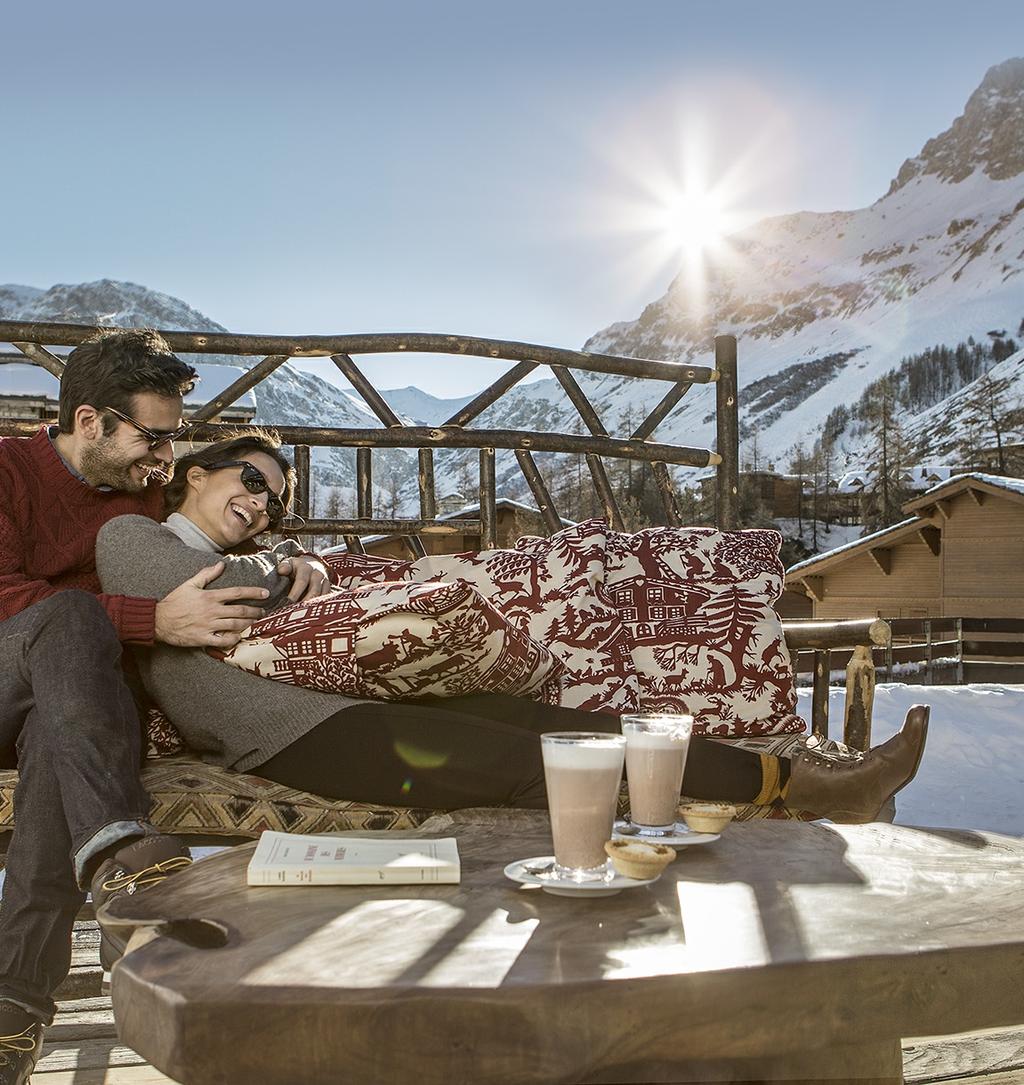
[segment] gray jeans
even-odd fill
[[[70,969],[72,923],[83,901],[89,859],[121,839],[153,830],[145,821],[150,803],[140,781],[140,729],[136,707],[120,668],[122,646],[104,609],[90,593],[70,590],[57,593],[0,623],[0,764],[18,764],[19,779],[15,794],[15,828],[8,854],[0,917],[0,997],[15,1001],[48,1022],[54,1013],[53,993]]]

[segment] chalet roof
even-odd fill
[[[59,395],[59,380],[48,371],[34,364],[13,362],[0,365],[0,395],[24,397],[44,397],[56,402]],[[185,404],[190,407],[198,408],[222,392],[247,370],[240,366],[192,363],[200,378],[195,387],[185,398]],[[237,399],[232,406],[238,408],[256,410],[256,400],[254,391],[250,390]]]
[[[928,525],[921,517],[915,516],[908,519],[842,545],[793,565],[786,572],[787,581],[794,574],[798,574],[795,579],[812,573],[816,574],[821,570],[850,556],[854,551],[877,549],[884,545],[886,548]]]
[[[906,520],[793,565],[787,571],[787,579],[799,579],[808,575],[814,575],[847,558],[856,551],[873,551],[886,549],[917,532],[937,531],[928,520],[927,511],[941,501],[970,490],[1002,496],[1024,503],[1024,480],[980,473],[968,473],[955,476],[932,487],[920,496],[904,504],[902,511],[913,514]]]
[[[911,490],[921,490],[947,480],[957,472],[958,468],[952,465],[936,464],[913,465],[901,471],[900,479]],[[872,467],[849,469],[835,482],[835,491],[840,494],[858,494],[875,480],[876,472]]]
[[[903,512],[919,512],[935,505],[937,501],[944,500],[969,490],[973,490],[1024,501],[1024,479],[973,472],[954,476],[932,487],[923,494],[903,505]]]

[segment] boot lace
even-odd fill
[[[37,1043],[37,1037],[34,1031],[36,1027],[31,1025],[22,1032],[14,1035],[0,1036],[0,1052],[25,1053],[33,1051]]]
[[[816,735],[812,735],[798,747],[799,753],[795,756],[801,756],[814,763],[821,764],[858,764],[863,762],[865,756],[862,752],[850,749],[830,749],[825,746],[825,740]]]
[[[102,889],[106,892],[111,893],[123,891],[130,895],[140,890],[163,881],[169,874],[191,865],[193,860],[187,856],[178,856],[155,864],[137,872],[128,872],[120,870],[112,877],[102,883]]]

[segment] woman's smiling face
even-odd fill
[[[179,511],[193,522],[216,543],[226,549],[237,545],[268,529],[270,522],[266,506],[271,495],[266,492],[251,493],[241,481],[242,467],[233,466],[213,469],[194,467],[188,469],[188,487],[185,498]],[[285,488],[285,478],[281,468],[271,455],[251,450],[238,456],[236,460],[250,464],[260,472],[273,495],[280,497]]]

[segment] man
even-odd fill
[[[187,850],[147,822],[149,803],[139,777],[141,731],[135,704],[120,667],[125,645],[233,646],[246,626],[263,611],[242,602],[267,595],[250,588],[207,589],[223,566],[208,568],[160,601],[101,594],[94,563],[95,534],[114,516],[135,512],[158,520],[162,511],[161,486],[173,461],[172,442],[183,434],[182,401],[197,376],[154,331],[103,332],[72,351],[62,377],[58,423],[29,438],[0,439],[0,767],[19,767],[15,821],[0,912],[0,1085],[24,1085],[38,1057],[43,1025],[51,1022],[55,1007],[51,996],[69,969],[72,925],[89,886],[96,901],[155,884],[190,861]],[[279,571],[293,576],[292,599],[321,593],[327,574],[316,560],[298,558]],[[110,968],[120,949],[105,940],[100,950],[104,968]]]

